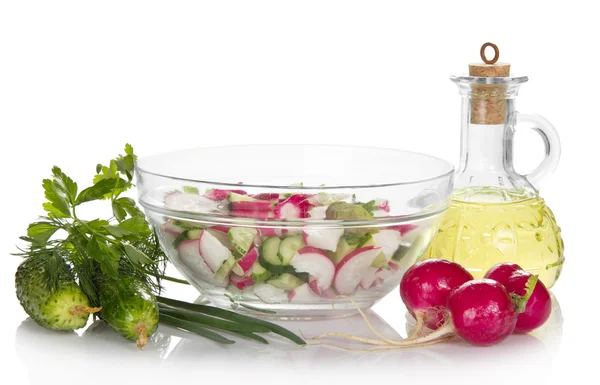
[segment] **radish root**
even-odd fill
[[[416,312],[416,320],[417,322],[415,327],[407,338],[407,340],[411,340],[417,338],[420,334],[423,329],[424,325],[424,319],[425,317],[423,312]]]
[[[344,298],[354,305],[370,330],[381,339],[374,339],[362,337],[340,332],[331,332],[319,335],[309,338],[304,339],[313,341],[331,337],[340,337],[369,344],[379,346],[374,348],[350,348],[328,343],[321,343],[311,344],[311,346],[327,346],[352,351],[375,351],[394,350],[432,345],[444,341],[451,339],[456,335],[452,323],[448,323],[442,327],[424,336],[420,337],[419,335],[424,326],[424,316],[421,312],[417,314],[417,324],[415,328],[408,338],[401,340],[394,340],[387,337],[375,329],[368,318],[356,303],[350,298],[346,296],[336,296],[332,301],[332,305],[335,309],[335,300],[339,298]]]

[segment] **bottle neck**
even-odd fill
[[[512,140],[513,126],[511,121],[513,116],[514,106],[514,100],[506,100],[506,113],[504,123],[494,124],[473,124],[471,119],[472,107],[471,97],[463,97],[462,102],[461,147],[460,165],[457,173],[462,174],[466,173],[473,174],[479,174],[483,173],[492,174],[504,174],[512,172]]]

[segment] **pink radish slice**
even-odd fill
[[[260,235],[264,237],[277,236],[276,231],[278,229],[272,228],[258,228]]]
[[[233,190],[217,189],[213,189],[208,191],[203,195],[212,200],[226,200],[231,192],[242,195],[247,195],[246,191],[240,190]]]
[[[203,230],[199,239],[199,248],[200,254],[213,273],[216,273],[224,262],[231,256],[231,251],[226,247],[214,236],[209,231]]]
[[[399,269],[399,265],[391,261],[389,263],[388,261],[388,266],[389,266],[391,270],[396,271],[400,270]]]
[[[387,213],[391,212],[390,211],[389,201],[387,200],[382,200],[384,201],[380,201],[376,202],[377,204],[378,209],[383,211]]]
[[[239,260],[233,268],[233,272],[239,275],[243,275],[252,268],[252,266],[258,257],[259,254],[256,248],[252,248],[246,255]]]
[[[369,246],[355,250],[344,257],[337,266],[337,269],[335,274],[334,285],[337,292],[342,295],[348,295],[353,294],[360,283],[361,280],[369,270],[373,262],[381,250],[379,247]]]
[[[321,296],[322,297],[326,299],[331,299],[335,298],[336,295],[334,291],[330,288],[329,288],[325,290],[320,294]]]
[[[251,277],[241,276],[240,276],[236,274],[231,274],[230,277],[230,282],[236,287],[240,290],[244,290],[244,289],[253,285],[254,285],[254,282]]]
[[[162,228],[164,232],[174,236],[176,237],[183,233],[184,229],[183,227],[178,226],[174,224],[172,219],[170,219],[162,225]]]
[[[308,246],[311,246],[326,250],[335,251],[337,247],[340,238],[343,234],[344,230],[341,228],[336,228],[330,229],[325,228],[321,229],[307,229],[303,231],[303,235],[304,241]]]
[[[251,195],[251,197],[257,200],[268,201],[279,201],[280,195],[281,194],[275,193],[261,193],[257,194]]]
[[[221,212],[224,210],[220,207],[220,203],[209,199],[201,195],[181,192],[175,192],[168,194],[165,198],[164,205],[166,209],[177,211],[205,213],[210,212],[212,213],[217,212]]]
[[[265,220],[272,216],[271,203],[267,201],[239,201],[231,203],[232,212],[232,216],[237,217],[252,218]]]
[[[417,228],[419,226],[412,224],[405,224],[403,225],[398,225],[385,228],[388,229],[394,229],[399,231],[401,235],[403,235]]]
[[[287,199],[275,206],[274,210],[275,218],[282,219],[292,219],[307,218],[311,206],[307,199],[307,196],[303,194],[294,194]]]
[[[316,291],[320,293],[329,288],[330,288],[335,274],[335,265],[323,250],[308,246],[298,250],[289,264],[294,267],[297,272],[305,272],[309,274],[309,281],[314,282],[311,287]]]
[[[377,273],[383,269],[372,268],[374,267],[369,267],[363,276],[359,283],[361,288],[364,289],[368,289],[372,287],[377,277]]]
[[[401,231],[394,229],[382,229],[377,233],[373,234],[373,238],[376,242],[378,246],[380,246],[388,262],[390,260],[400,245],[402,241]]]
[[[195,239],[193,240],[188,240],[180,244],[178,250],[179,260],[183,265],[189,269],[193,276],[201,279],[209,283],[218,287],[226,287],[230,280],[226,277],[222,282],[218,282],[214,277],[214,273],[213,272],[204,260],[200,254],[200,239]]]
[[[288,295],[288,299],[290,303],[297,303],[316,302],[321,300],[321,297],[316,293],[313,290],[308,284],[303,284],[290,291]]]
[[[308,213],[309,217],[313,219],[326,219],[326,213],[328,206],[318,206],[311,208]]]
[[[215,226],[210,227],[210,229],[221,232],[226,233],[228,233],[230,226],[219,225],[215,225]]]

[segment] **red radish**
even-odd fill
[[[251,195],[251,197],[257,200],[270,201],[278,201],[280,197],[280,194],[276,193],[261,193],[257,194]]]
[[[530,273],[520,270],[516,270],[505,281],[496,280],[504,285],[509,293],[513,293],[522,297],[515,299],[518,305],[524,306],[519,314],[515,330],[516,333],[527,333],[543,325],[549,318],[552,310],[551,297],[549,292],[543,283]],[[531,285],[535,285],[533,290],[529,290]],[[523,301],[521,305],[519,301]]]
[[[448,326],[453,327],[457,334],[471,344],[482,346],[492,345],[505,339],[514,331],[517,321],[517,310],[505,287],[496,281],[489,279],[483,279],[466,282],[450,294],[446,305],[450,315],[451,322]]]
[[[495,280],[503,284],[505,284],[510,276],[516,271],[520,271],[523,269],[518,265],[513,263],[505,262],[506,263],[501,263],[493,266],[487,271],[484,277]]]
[[[199,239],[199,250],[200,254],[213,273],[216,273],[221,266],[231,255],[231,251],[226,247],[215,237],[207,230],[203,230]]]
[[[399,265],[398,264],[391,261],[389,263],[388,261],[388,266],[389,266],[391,270],[396,271],[400,270],[399,269]]]
[[[231,192],[242,195],[247,195],[246,191],[240,190],[235,190],[215,189],[211,189],[204,194],[206,197],[212,200],[226,200]]]
[[[220,203],[209,199],[201,195],[181,192],[174,192],[169,194],[165,198],[164,205],[166,209],[177,211],[196,212],[203,213],[212,212],[210,213],[221,212],[224,210],[220,207]]]
[[[236,274],[241,276],[251,269],[254,263],[258,259],[259,254],[256,248],[251,248],[248,252],[244,257],[237,261],[232,270]]]
[[[335,274],[335,266],[331,260],[324,251],[313,247],[305,247],[298,250],[290,262],[290,264],[298,272],[305,272],[309,274],[309,282],[314,291],[320,294],[324,291],[330,288]]]
[[[345,256],[339,263],[336,268],[334,284],[336,291],[341,295],[348,295],[354,293],[362,278],[368,273],[372,263],[381,250],[379,247],[371,246],[360,248]]]
[[[214,278],[214,274],[200,254],[200,239],[194,239],[192,240],[188,240],[181,243],[178,248],[179,261],[194,275],[209,283],[218,287],[227,287],[229,280],[226,276],[223,281],[220,282]]]
[[[275,218],[282,219],[294,219],[307,218],[311,205],[307,199],[307,195],[303,194],[294,194],[282,202],[275,206],[274,210]]]
[[[240,290],[244,290],[244,289],[253,285],[254,285],[254,280],[253,282],[252,277],[240,276],[236,274],[231,274],[230,276],[230,280],[231,284],[232,284]]]
[[[316,293],[314,291],[308,284],[303,284],[290,291],[288,295],[288,299],[290,303],[297,303],[316,302],[321,300],[321,297]]]
[[[372,235],[375,241],[382,249],[382,251],[388,261],[390,260],[402,242],[402,238],[400,230],[395,229],[381,229],[379,232]]]
[[[271,203],[267,201],[237,201],[235,202],[231,202],[231,212],[232,216],[237,217],[252,218],[259,219],[263,220],[272,217]]]
[[[318,228],[316,229],[307,229],[303,231],[303,235],[304,241],[308,246],[311,246],[325,250],[334,251],[336,250],[339,240],[344,232],[343,228]]]
[[[452,291],[468,281],[473,280],[473,276],[460,265],[446,260],[438,259],[430,259],[415,264],[409,268],[403,277],[400,284],[400,295],[409,312],[418,320],[422,319],[426,326],[431,329],[437,329],[444,322],[444,314],[443,310],[446,304],[448,297]]]

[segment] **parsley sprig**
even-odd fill
[[[44,179],[42,183],[46,200],[42,206],[47,214],[28,226],[27,235],[20,238],[29,244],[19,255],[27,258],[36,255],[41,255],[49,261],[44,281],[49,288],[56,288],[58,284],[59,269],[64,268],[65,263],[57,263],[64,260],[75,273],[82,288],[94,305],[98,303],[97,283],[103,276],[115,278],[122,274],[138,276],[143,279],[153,288],[160,292],[160,280],[163,275],[166,262],[166,258],[158,243],[157,235],[151,228],[133,199],[121,195],[134,186],[133,181],[136,157],[131,145],[127,144],[125,148],[125,155],[120,155],[106,165],[98,164],[92,185],[80,191],[77,184],[58,167],[52,167],[52,178]],[[110,201],[112,215],[107,219],[86,220],[77,216],[77,208],[84,203],[100,200]]]

